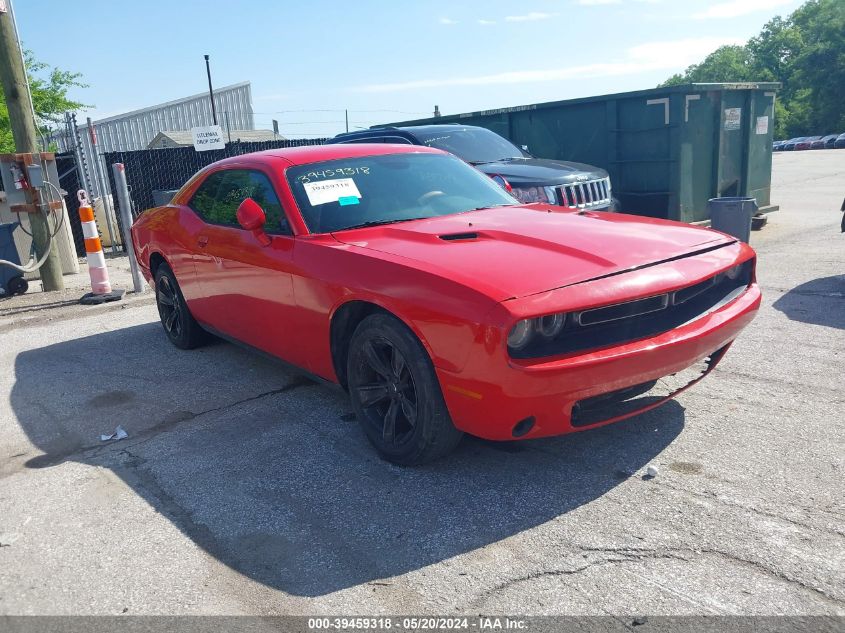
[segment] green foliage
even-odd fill
[[[46,137],[50,128],[62,125],[64,112],[75,111],[88,106],[68,99],[67,94],[70,88],[87,86],[80,81],[81,74],[48,67],[48,65],[36,60],[31,51],[25,51],[25,59],[35,113],[38,133]],[[15,148],[4,94],[0,86],[0,153],[14,152]]]
[[[683,74],[676,74],[666,80],[661,87],[691,83],[760,81],[776,81],[784,84],[777,97],[774,120],[774,136],[780,138],[845,131],[845,3],[841,0],[809,0],[787,18],[775,17],[766,24],[758,35],[752,38],[743,46],[722,46],[699,63],[688,67]]]
[[[677,85],[687,83],[726,82],[735,81],[750,81],[754,73],[749,53],[745,46],[727,45],[719,48],[707,56],[703,62],[688,67],[683,75],[675,75],[661,85]]]

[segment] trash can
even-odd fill
[[[733,236],[745,242],[749,242],[752,218],[757,212],[758,208],[754,197],[721,197],[708,200],[708,207],[711,223],[710,227]]]
[[[6,296],[25,293],[28,288],[28,283],[23,277],[21,272],[11,267],[4,265],[0,265],[0,296]],[[18,223],[10,223],[0,224],[0,260],[6,260],[16,264],[20,264],[20,260],[17,252],[17,248],[14,239],[14,231],[17,227]]]

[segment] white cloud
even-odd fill
[[[721,45],[743,43],[739,38],[702,37],[681,40],[645,43],[628,49],[625,59],[609,62],[545,69],[508,72],[486,75],[414,80],[402,82],[364,85],[353,88],[354,92],[373,93],[383,93],[447,87],[489,85],[500,85],[557,81],[585,78],[631,75],[654,70],[680,70],[698,61]]]
[[[549,19],[558,15],[554,13],[531,12],[523,15],[506,16],[504,21],[511,22],[518,22],[537,21]]]
[[[458,21],[453,20],[449,18],[444,17],[439,19],[440,24],[447,25],[455,25],[459,23]]]
[[[706,19],[733,18],[776,7],[789,4],[794,0],[732,0],[727,2],[711,5],[706,10],[693,14],[693,17],[697,19]]]
[[[585,6],[594,6],[605,5],[620,4],[622,0],[578,0],[578,4]]]
[[[686,66],[700,61],[709,54],[721,46],[732,44],[743,44],[744,40],[740,38],[726,37],[701,37],[672,41],[650,42],[629,48],[627,52],[632,61],[640,61],[647,64],[664,63],[669,67]]]
[[[494,20],[478,19],[478,24],[486,26],[493,25],[497,24],[495,20]]]

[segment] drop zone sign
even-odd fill
[[[193,139],[193,143],[196,151],[216,150],[225,148],[225,144],[221,127],[218,125],[203,127],[195,127],[191,129]]]

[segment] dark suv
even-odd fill
[[[507,189],[523,203],[541,202],[594,210],[616,210],[608,174],[605,170],[585,164],[535,158],[506,139],[485,128],[455,124],[444,124],[409,127],[381,127],[340,134],[325,143],[390,143],[424,145],[447,151],[473,165]]]

